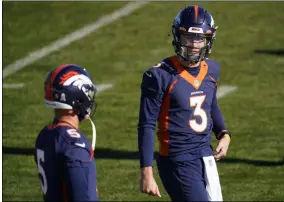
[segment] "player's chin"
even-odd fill
[[[182,51],[182,56],[185,58],[189,57],[187,56],[195,57],[199,57],[200,55],[200,50],[189,50],[191,51],[183,52]]]

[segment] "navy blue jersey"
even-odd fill
[[[90,143],[84,135],[66,122],[58,122],[58,121],[45,127],[39,134],[36,140],[35,146],[36,150],[35,159],[39,173],[44,201],[93,201],[98,200],[96,190],[96,167],[92,149]]]
[[[189,159],[198,158],[203,156],[212,155],[212,150],[210,146],[212,129],[216,134],[225,129],[225,125],[220,111],[217,105],[216,93],[219,76],[220,67],[217,62],[208,59],[201,62],[199,67],[193,68],[186,68],[181,65],[175,55],[164,60],[144,73],[141,88],[140,111],[138,129],[141,166],[152,166],[152,160],[149,153],[153,152],[153,132],[157,121],[158,127],[157,135],[159,140],[160,146],[159,152],[161,156],[167,156],[181,158],[185,157]]]

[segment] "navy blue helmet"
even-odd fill
[[[88,72],[83,68],[77,65],[73,64],[66,64],[58,67],[50,72],[46,78],[44,85],[45,96],[44,97],[45,105],[52,108],[57,109],[73,109],[78,116],[80,121],[84,119],[86,115],[92,116],[96,108],[95,97],[96,91],[96,87],[91,78]]]
[[[173,40],[172,44],[177,55],[181,56],[185,60],[194,63],[201,61],[208,57],[211,52],[213,41],[215,39],[216,31],[217,27],[215,27],[213,17],[208,11],[201,7],[196,5],[194,6],[189,6],[180,11],[177,16],[176,16],[172,25]]]

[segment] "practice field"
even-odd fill
[[[140,92],[140,84],[143,72],[164,58],[174,54],[171,44],[171,24],[175,16],[189,2],[152,2],[134,7],[129,6],[128,2],[3,2],[3,73],[10,72],[4,78],[3,101],[3,201],[14,200],[21,201],[42,200],[37,169],[32,156],[35,139],[40,129],[52,119],[52,111],[43,105],[43,82],[48,72],[60,64],[73,63],[82,65],[89,71],[97,84],[110,84],[113,88],[103,89],[97,96],[98,106],[94,119],[97,127],[97,146],[95,154],[97,163],[99,196],[101,200],[118,200],[122,201],[155,200],[165,201],[169,199],[159,179],[155,165],[155,177],[159,184],[162,198],[155,198],[139,193],[139,183],[140,173],[137,149],[137,127]],[[217,39],[214,43],[212,58],[221,63],[220,86],[234,86],[238,89],[222,97],[219,101],[227,126],[232,133],[232,140],[228,156],[217,163],[225,200],[239,201],[264,200],[284,200],[284,164],[282,159],[284,154],[284,89],[284,51],[283,2],[197,2],[208,9],[214,17],[218,26]],[[28,65],[18,64],[13,72],[9,65],[20,59],[89,24],[94,23],[99,19],[126,6],[133,11],[125,10],[125,16],[120,12],[116,13],[117,20],[110,22],[104,21],[95,31],[73,41],[61,48],[57,45],[57,49],[39,58],[33,57]],[[87,122],[82,124],[82,129],[91,140],[91,125]],[[20,88],[7,88],[15,84]],[[215,139],[212,144],[215,149],[216,143]]]

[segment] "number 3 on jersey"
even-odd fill
[[[206,113],[201,107],[203,103],[205,100],[206,95],[203,95],[199,96],[194,96],[190,97],[190,107],[195,107],[193,116],[200,116],[201,120],[201,123],[197,123],[196,119],[191,119],[189,122],[190,127],[195,131],[198,132],[202,132],[206,129],[207,125],[207,117]]]
[[[41,163],[44,163],[44,151],[39,149],[37,149],[37,163],[39,175],[41,175],[41,185],[42,191],[44,195],[47,193],[47,181],[44,169],[43,168]]]

